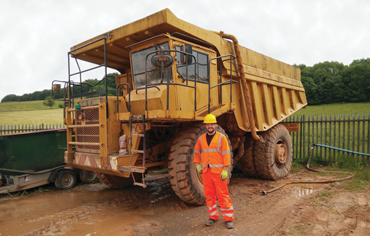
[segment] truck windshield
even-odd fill
[[[146,56],[150,53],[155,52],[158,48],[159,45],[165,50],[169,50],[169,46],[168,42],[157,45],[157,49],[153,46],[139,51],[137,51],[131,54],[134,85],[135,88],[140,87],[145,85],[145,62]],[[156,68],[152,65],[151,60],[152,56],[157,54],[151,54],[147,59],[147,81],[148,85],[151,84],[161,84],[161,69]],[[169,80],[172,81],[172,71],[171,66],[163,71],[163,83],[165,83]],[[164,53],[167,54],[169,53]]]

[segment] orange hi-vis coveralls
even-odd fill
[[[206,133],[199,137],[195,146],[194,153],[194,163],[200,163],[203,171],[202,176],[204,189],[204,193],[206,198],[206,204],[208,208],[209,218],[216,220],[219,218],[219,213],[217,208],[216,195],[225,221],[233,221],[234,217],[234,212],[232,202],[229,196],[229,192],[227,186],[227,179],[221,181],[221,173],[224,167],[230,166],[230,150],[227,139],[223,134],[216,132],[209,146],[206,139]]]

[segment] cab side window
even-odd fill
[[[181,60],[180,58],[185,55],[183,54],[178,52],[176,53],[177,59],[177,71],[180,77],[184,80],[186,80],[186,68],[187,66],[188,78],[188,79],[192,81],[196,80],[198,82],[208,83],[209,79],[208,78],[208,54],[203,53],[195,50],[193,50],[193,53],[194,57],[192,57],[192,63],[188,65],[185,64],[187,63],[181,64]],[[176,46],[175,49],[177,50],[182,51],[182,47],[180,46]]]

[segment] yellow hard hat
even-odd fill
[[[207,114],[209,115],[206,115],[204,119],[204,123],[207,124],[217,123],[216,117],[212,114]]]

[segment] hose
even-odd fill
[[[327,171],[317,170],[310,168],[310,164],[314,146],[319,146],[321,145],[314,144],[311,146],[311,150],[308,162],[307,163],[306,168],[311,171],[316,172],[334,173],[341,174],[349,174],[351,175],[343,178],[329,180],[321,181],[295,181],[289,182],[279,186],[267,191],[262,191],[260,192],[264,195],[268,195],[267,194],[275,191],[287,185],[292,184],[322,184],[329,183],[338,182],[351,179],[352,177],[353,179],[354,174],[350,172],[334,171]],[[333,147],[326,146],[326,147],[331,148]]]
[[[56,169],[62,168],[68,165],[63,165],[49,169],[44,170],[35,172],[36,171],[30,171],[16,170],[12,169],[0,168],[0,173],[1,171],[6,172],[18,173],[25,174],[42,174],[52,171]]]

